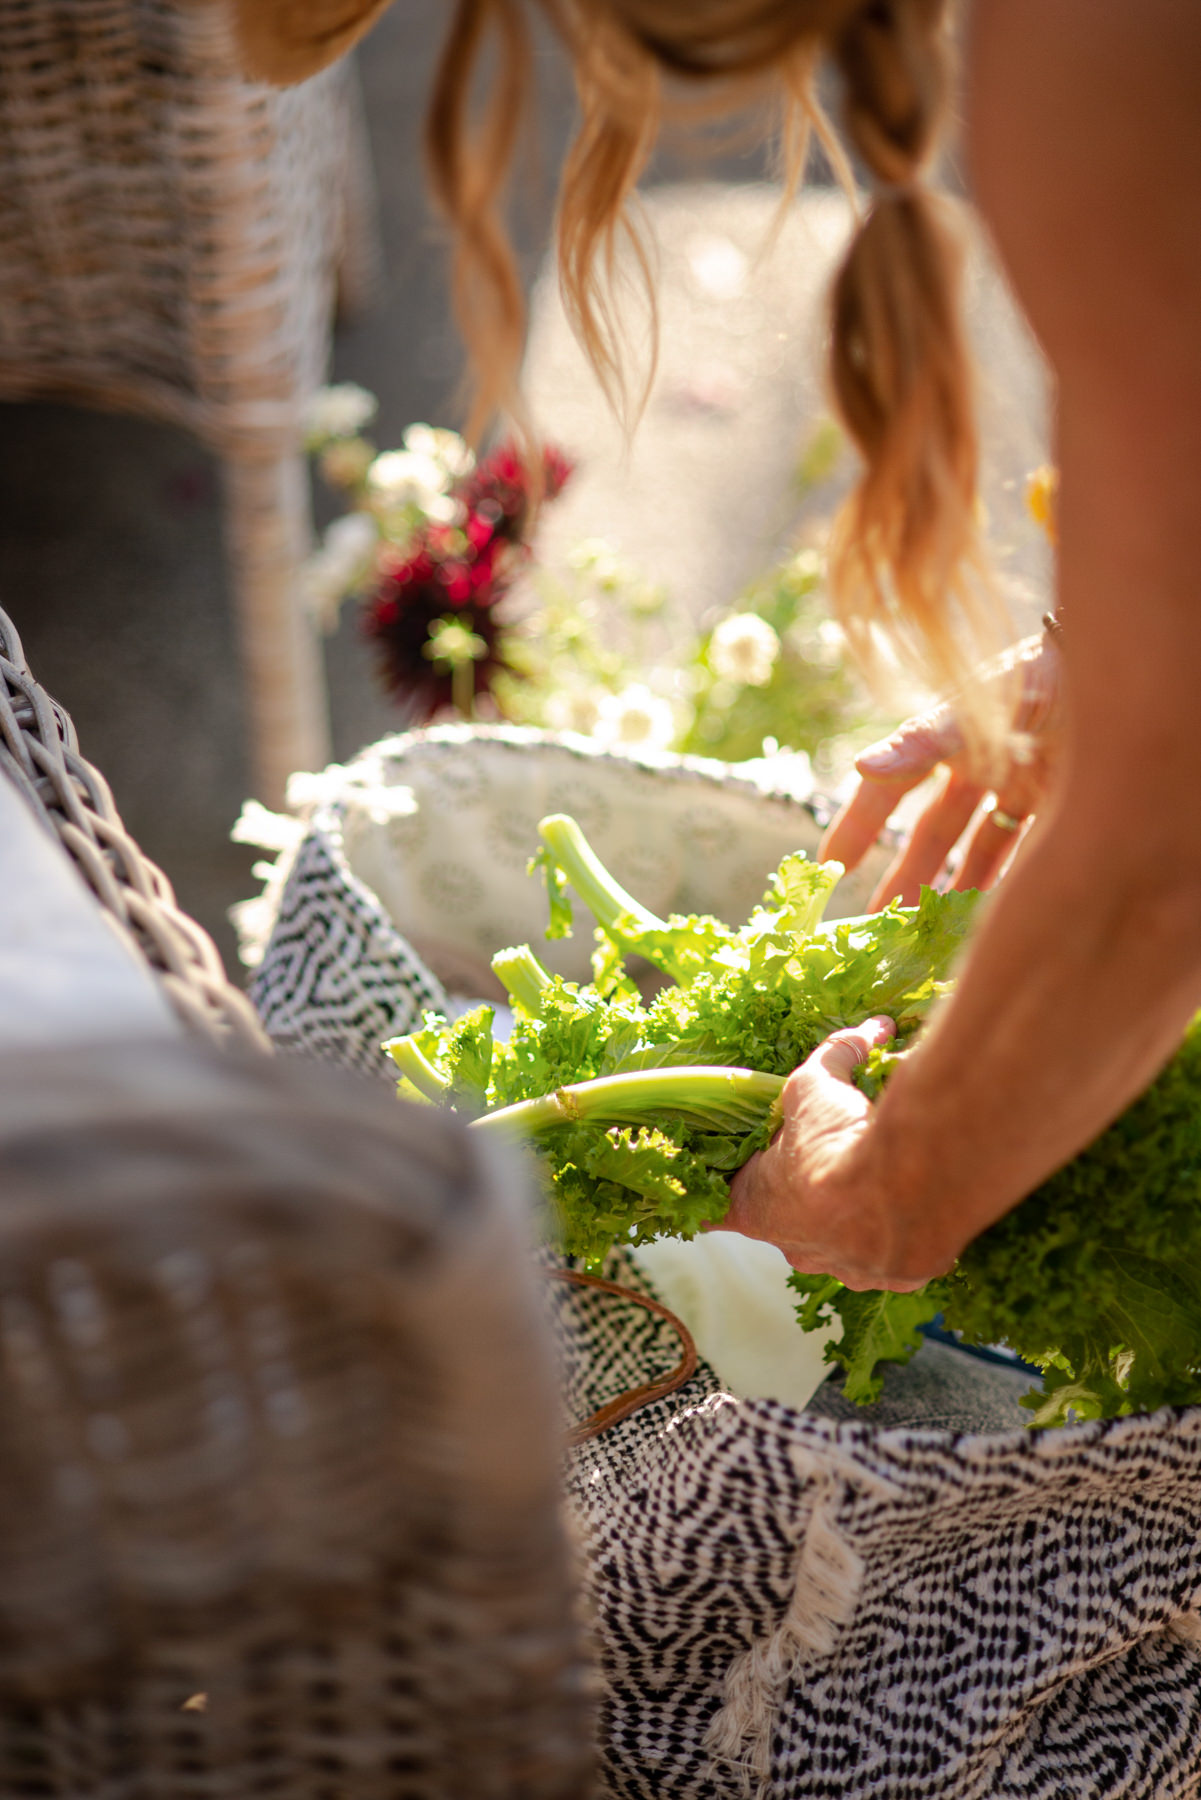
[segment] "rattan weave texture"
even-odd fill
[[[12,779],[48,832],[64,847],[106,913],[157,975],[174,1010],[193,1032],[265,1050],[267,1043],[247,998],[227,980],[218,952],[206,932],[177,907],[168,878],[146,858],[125,829],[103,776],[80,755],[70,715],[41,689],[26,664],[18,634],[9,617],[0,610],[0,777]]]
[[[326,372],[336,288],[351,302],[369,289],[375,259],[369,169],[353,67],[344,61],[289,92],[244,79],[225,0],[0,0],[0,398],[48,397],[148,414],[190,428],[223,458],[226,526],[250,711],[256,787],[264,799],[279,802],[287,774],[327,761],[325,705],[317,644],[301,605],[299,570],[312,538],[301,431],[304,407]]]
[[[299,1063],[234,1058],[182,1041],[122,1044],[102,1060],[76,1051],[0,1061],[0,1707],[0,1796],[120,1800],[244,1800],[266,1794],[321,1800],[576,1800],[591,1792],[587,1687],[559,1497],[558,1397],[525,1242],[525,1205],[511,1172],[456,1122]]]

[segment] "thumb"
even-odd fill
[[[875,1016],[855,1028],[845,1028],[832,1034],[813,1053],[810,1061],[826,1073],[848,1084],[856,1067],[865,1061],[873,1048],[883,1046],[896,1036],[896,1026],[892,1019],[885,1016]]]

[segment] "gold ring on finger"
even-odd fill
[[[998,807],[992,810],[989,816],[994,826],[1005,833],[1015,833],[1020,829],[1024,820]]]

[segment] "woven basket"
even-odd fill
[[[68,714],[37,684],[25,661],[17,631],[6,615],[0,610],[0,776],[15,784],[49,834],[66,850],[102,908],[138,957],[156,974],[171,1005],[189,1029],[201,1035],[261,1049],[267,1044],[249,1001],[227,979],[218,953],[207,933],[176,906],[168,878],[146,858],[124,828],[104,778],[79,754],[74,726]]]
[[[78,1052],[0,1059],[0,1647],[0,1796],[170,1800],[274,1793],[355,1800],[575,1800],[589,1791],[588,1708],[558,1496],[559,1415],[531,1272],[523,1254],[523,1198],[509,1172],[453,1122],[410,1111],[329,1072],[159,1041],[121,1045],[100,1059]]]
[[[321,765],[329,746],[317,646],[298,604],[298,569],[311,540],[306,474],[301,453],[303,409],[326,372],[336,281],[348,302],[367,294],[374,266],[368,163],[352,68],[344,62],[294,91],[282,92],[243,79],[226,6],[207,0],[0,0],[0,398],[49,397],[147,414],[191,429],[223,458],[227,532],[251,716],[254,775],[260,793],[279,799],[288,772]]]

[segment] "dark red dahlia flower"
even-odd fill
[[[376,644],[383,684],[419,723],[447,706],[464,710],[464,701],[490,691],[496,672],[504,665],[503,644],[504,627],[494,610],[531,554],[523,538],[533,511],[528,473],[515,444],[505,444],[482,461],[453,491],[464,512],[459,525],[426,523],[404,551],[382,556],[374,589],[364,604],[364,634]],[[455,670],[436,654],[445,626],[452,620],[472,636],[472,661]],[[543,498],[553,499],[566,483],[574,466],[558,449],[547,445],[543,452]]]

